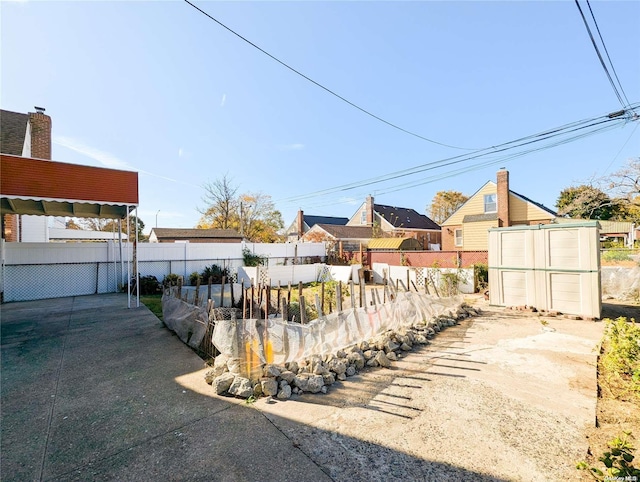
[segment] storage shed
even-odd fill
[[[516,306],[529,305],[541,310],[555,311],[590,318],[601,318],[601,300],[599,224],[596,220],[572,224],[525,226],[490,229],[488,258],[489,272],[490,304],[500,306]]]
[[[409,251],[422,250],[423,248],[420,242],[414,238],[375,238],[368,242],[368,250],[394,250]]]

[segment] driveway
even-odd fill
[[[102,295],[6,304],[1,306],[1,480],[223,480],[236,481],[411,480],[561,480],[573,474],[570,463],[587,449],[580,430],[595,419],[595,347],[603,324],[551,318],[544,327],[538,318],[494,309],[439,334],[430,345],[407,355],[390,369],[369,370],[332,387],[328,395],[304,395],[288,401],[268,403],[264,398],[253,404],[213,395],[203,379],[203,362],[165,328],[146,308],[127,309],[125,295]]]

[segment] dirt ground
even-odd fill
[[[302,451],[335,480],[520,480],[525,481],[580,480],[574,463],[586,456],[590,444],[584,433],[595,425],[596,403],[596,360],[604,323],[549,317],[544,324],[537,314],[516,312],[488,306],[482,299],[474,299],[485,313],[440,333],[428,346],[409,352],[390,369],[367,370],[331,387],[327,395],[304,394],[283,402],[261,399],[254,405]]]

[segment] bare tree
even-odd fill
[[[226,173],[223,177],[206,183],[203,187],[206,193],[202,199],[206,207],[198,209],[202,216],[198,225],[200,227],[226,229],[232,228],[237,219],[238,209],[238,202],[236,195],[238,188],[232,184],[232,181]]]
[[[628,159],[626,166],[617,171],[607,178],[609,190],[618,198],[626,203],[631,207],[640,208],[640,157]]]
[[[457,191],[438,191],[434,197],[430,206],[427,207],[427,211],[430,213],[430,217],[437,223],[440,224],[448,218],[463,204],[468,200],[468,197]]]

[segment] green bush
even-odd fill
[[[192,272],[189,277],[189,282],[191,286],[196,286],[199,279],[202,280],[202,279],[199,273],[197,272]]]
[[[259,255],[252,253],[246,246],[243,250],[243,256],[244,266],[248,267],[252,267],[266,265],[267,257]]]
[[[615,261],[627,261],[632,259],[630,256],[631,250],[617,249],[615,250],[607,250],[602,253],[602,260],[610,262]]]
[[[176,286],[178,285],[179,275],[172,273],[171,274],[165,275],[165,276],[162,283],[163,286]]]
[[[141,276],[139,279],[140,295],[150,295],[155,294],[159,292],[161,287],[156,277],[149,275],[147,276]]]
[[[215,264],[213,264],[202,271],[201,275],[202,283],[207,284],[210,277],[212,279],[212,283],[216,284],[220,284],[222,281],[222,277],[229,279],[230,272],[228,268],[222,268]]]
[[[488,287],[488,265],[483,263],[479,263],[474,265],[474,272],[475,286],[478,290],[482,291]]]
[[[620,317],[615,320],[605,319],[605,332],[604,336],[605,352],[601,358],[601,363],[609,376],[608,383],[614,383],[622,387],[622,393],[630,393],[640,397],[640,323],[635,323],[635,318],[628,322],[626,317]]]

